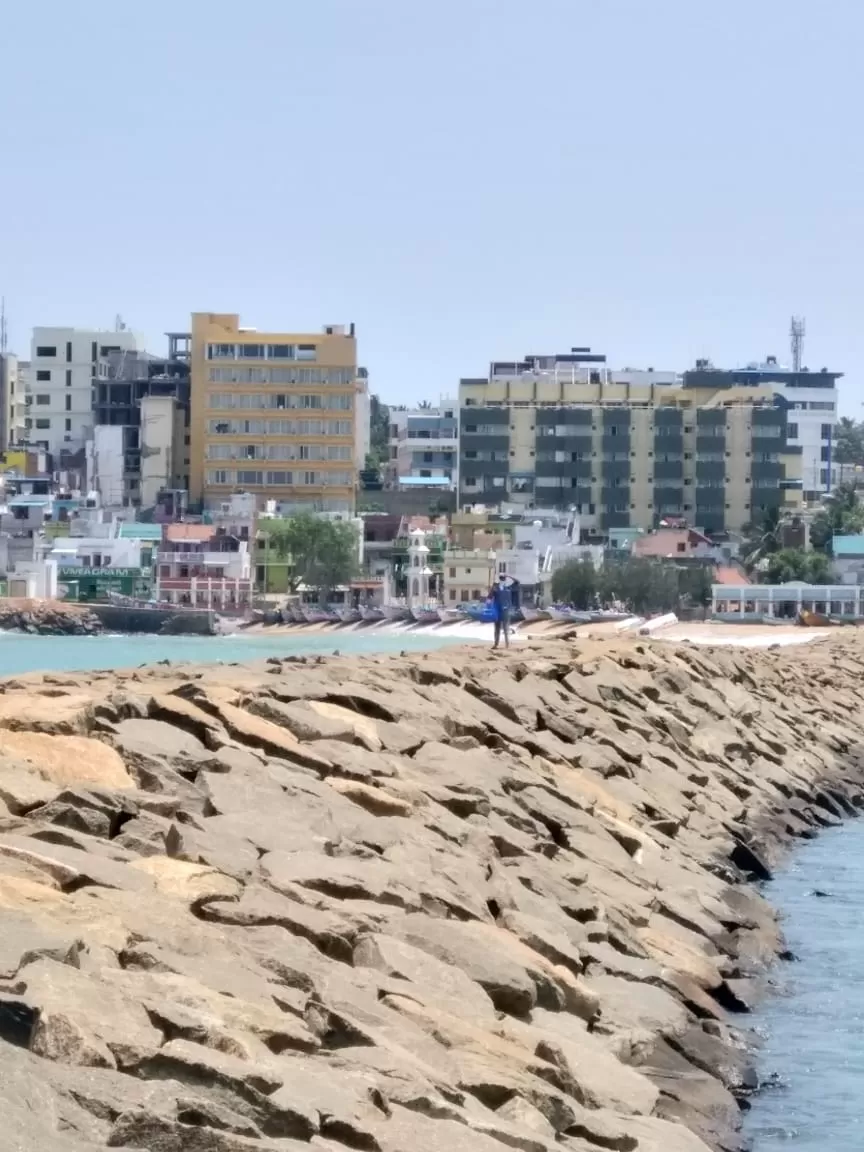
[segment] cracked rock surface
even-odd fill
[[[3,1152],[86,1152],[110,1147],[165,1152],[346,1152],[554,1152],[738,1150],[741,1099],[757,1085],[741,1030],[764,973],[782,947],[775,916],[756,888],[786,844],[856,813],[861,805],[864,643],[846,634],[801,651],[702,649],[632,639],[530,642],[506,655],[471,648],[396,657],[272,659],[258,666],[165,666],[128,672],[32,675],[0,683],[0,1108]]]

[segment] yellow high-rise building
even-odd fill
[[[367,446],[364,442],[364,405],[369,405],[364,374],[358,369],[355,327],[326,326],[320,334],[267,333],[240,327],[238,314],[194,313],[192,319],[190,442],[190,502],[210,508],[240,489],[256,494],[259,504],[270,498],[285,506],[330,511],[353,511],[357,476]]]

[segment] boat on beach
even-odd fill
[[[375,623],[384,621],[387,617],[383,608],[371,607],[362,607],[359,609],[361,620],[366,623]]]
[[[458,622],[462,619],[463,615],[458,608],[451,608],[443,607],[438,609],[438,617],[441,623],[445,624],[449,624]]]
[[[359,609],[343,607],[335,610],[339,622],[344,625],[361,622],[362,617]]]
[[[411,619],[411,614],[406,606],[402,605],[385,605],[383,609],[384,617],[388,622],[396,622]]]
[[[308,605],[304,605],[299,610],[303,621],[307,624],[312,624],[331,623],[338,622],[338,616],[331,610]]]
[[[410,617],[417,625],[427,625],[440,622],[437,606],[423,606],[410,609]]]
[[[522,620],[526,623],[533,623],[541,620],[545,620],[551,618],[547,610],[535,607],[531,607],[521,606],[519,610]]]

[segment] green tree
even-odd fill
[[[836,463],[864,464],[864,422],[855,420],[848,417],[842,417],[834,430],[834,459]]]
[[[830,560],[823,552],[813,551],[806,551],[802,549],[784,549],[768,557],[761,578],[763,583],[774,584],[781,584],[793,581],[803,581],[810,584],[831,584],[832,577]]]
[[[569,561],[553,572],[551,584],[551,593],[554,601],[571,604],[576,608],[583,611],[591,607],[594,603],[598,587],[598,574],[591,559]]]
[[[308,512],[303,512],[288,518],[265,521],[262,528],[266,549],[289,563],[289,588],[295,592],[300,583],[318,588],[320,601],[325,603],[334,588],[353,579],[358,571],[358,543],[356,527],[351,523],[322,518]]]
[[[373,394],[370,398],[370,450],[366,460],[366,467],[372,469],[380,469],[389,457],[390,420],[388,406],[382,402],[377,394]]]
[[[690,567],[682,567],[678,569],[678,587],[681,600],[686,601],[695,606],[706,607],[711,603],[712,598],[713,568],[703,564]]]
[[[825,500],[825,507],[815,515],[810,527],[810,540],[813,548],[830,555],[834,535],[858,534],[864,531],[864,507],[853,484],[845,484],[837,487]]]

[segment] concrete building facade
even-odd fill
[[[116,330],[80,329],[69,327],[35,327],[32,335],[30,369],[30,396],[28,436],[33,443],[45,447],[55,458],[55,468],[62,452],[81,452],[91,435],[96,421],[94,413],[98,382],[109,377],[109,358],[113,352],[122,355],[143,349],[143,337],[125,328]]]
[[[602,357],[580,348],[565,356],[529,358],[515,365],[493,363],[488,377],[460,381],[460,504],[546,506],[577,511],[584,530],[604,532],[619,529],[648,530],[671,516],[707,532],[740,531],[775,507],[796,511],[802,501],[801,448],[790,441],[787,404],[778,398],[772,385],[684,386],[673,373],[606,371]]]
[[[843,375],[826,369],[816,372],[805,369],[795,371],[779,364],[776,357],[768,356],[764,362],[748,364],[745,368],[728,370],[715,368],[709,361],[697,361],[696,367],[683,373],[682,384],[685,389],[694,388],[700,391],[746,387],[771,390],[779,402],[788,408],[787,430],[789,443],[800,450],[803,501],[816,502],[839,482],[839,467],[833,457],[834,430],[838,422],[838,381]]]
[[[238,314],[195,313],[192,318],[190,453],[190,501],[207,507],[238,490],[254,493],[261,503],[274,498],[284,506],[329,511],[354,511],[357,473],[362,464],[357,452],[365,450],[365,434],[358,434],[357,421],[365,419],[358,398],[357,344],[353,326],[328,326],[319,334],[264,333],[241,327]]]

